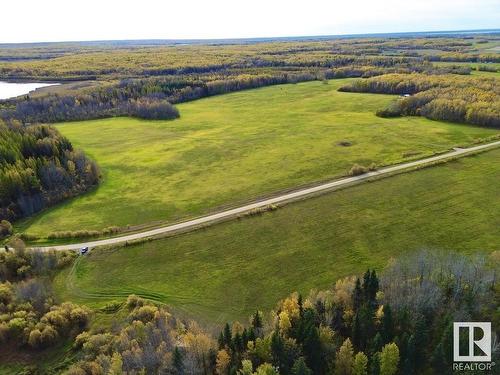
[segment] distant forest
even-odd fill
[[[0,118],[19,120],[24,123],[82,120],[123,115],[155,119],[174,119],[181,115],[172,105],[178,103],[218,94],[276,84],[350,77],[371,77],[391,73],[453,74],[470,75],[471,67],[461,65],[434,66],[434,61],[477,62],[489,68],[486,64],[500,61],[500,55],[477,47],[498,37],[494,34],[481,36],[429,37],[370,38],[305,41],[290,41],[218,45],[134,46],[115,44],[51,44],[29,48],[0,48],[0,79],[74,81],[84,80],[91,83],[80,89],[67,91],[63,89],[47,95],[36,95],[0,103]]]

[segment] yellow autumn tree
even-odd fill
[[[216,362],[216,373],[219,375],[224,375],[228,374],[229,367],[230,363],[230,357],[226,350],[222,349],[217,353]]]

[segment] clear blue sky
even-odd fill
[[[224,38],[342,34],[496,28],[500,28],[500,0],[388,0],[384,1],[370,0],[252,0],[248,1],[230,0],[182,0],[178,1],[158,0],[89,0],[85,1],[39,0],[3,1],[0,8],[0,42],[17,42],[81,40],[128,39]]]

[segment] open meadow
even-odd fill
[[[323,289],[330,286],[339,277],[361,273],[371,266],[380,271],[393,258],[423,249],[455,250],[466,254],[487,253],[499,250],[500,236],[499,230],[500,188],[498,184],[500,150],[493,150],[444,164],[353,187],[282,207],[274,212],[217,225],[190,233],[137,245],[109,250],[96,250],[78,260],[73,268],[59,273],[53,284],[59,298],[99,308],[114,300],[122,300],[133,293],[167,304],[175,310],[209,323],[238,319],[244,320],[256,308],[266,311],[291,292],[298,291],[307,294],[311,288]]]
[[[235,204],[274,192],[345,175],[355,163],[368,166],[373,163],[379,166],[420,158],[497,134],[498,130],[429,120],[421,117],[379,118],[375,112],[397,98],[393,96],[337,92],[338,88],[350,80],[343,79],[326,82],[313,82],[267,87],[203,99],[177,105],[182,118],[171,121],[150,121],[127,118],[116,118],[58,124],[57,128],[77,147],[83,150],[100,165],[104,178],[99,187],[89,193],[65,202],[17,224],[17,230],[40,236],[58,231],[99,230],[111,226],[121,227],[169,222],[202,214],[229,204]]]

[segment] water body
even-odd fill
[[[13,98],[18,96],[27,94],[39,88],[55,85],[59,85],[56,83],[20,83],[4,82],[0,81],[0,100],[5,99]]]

